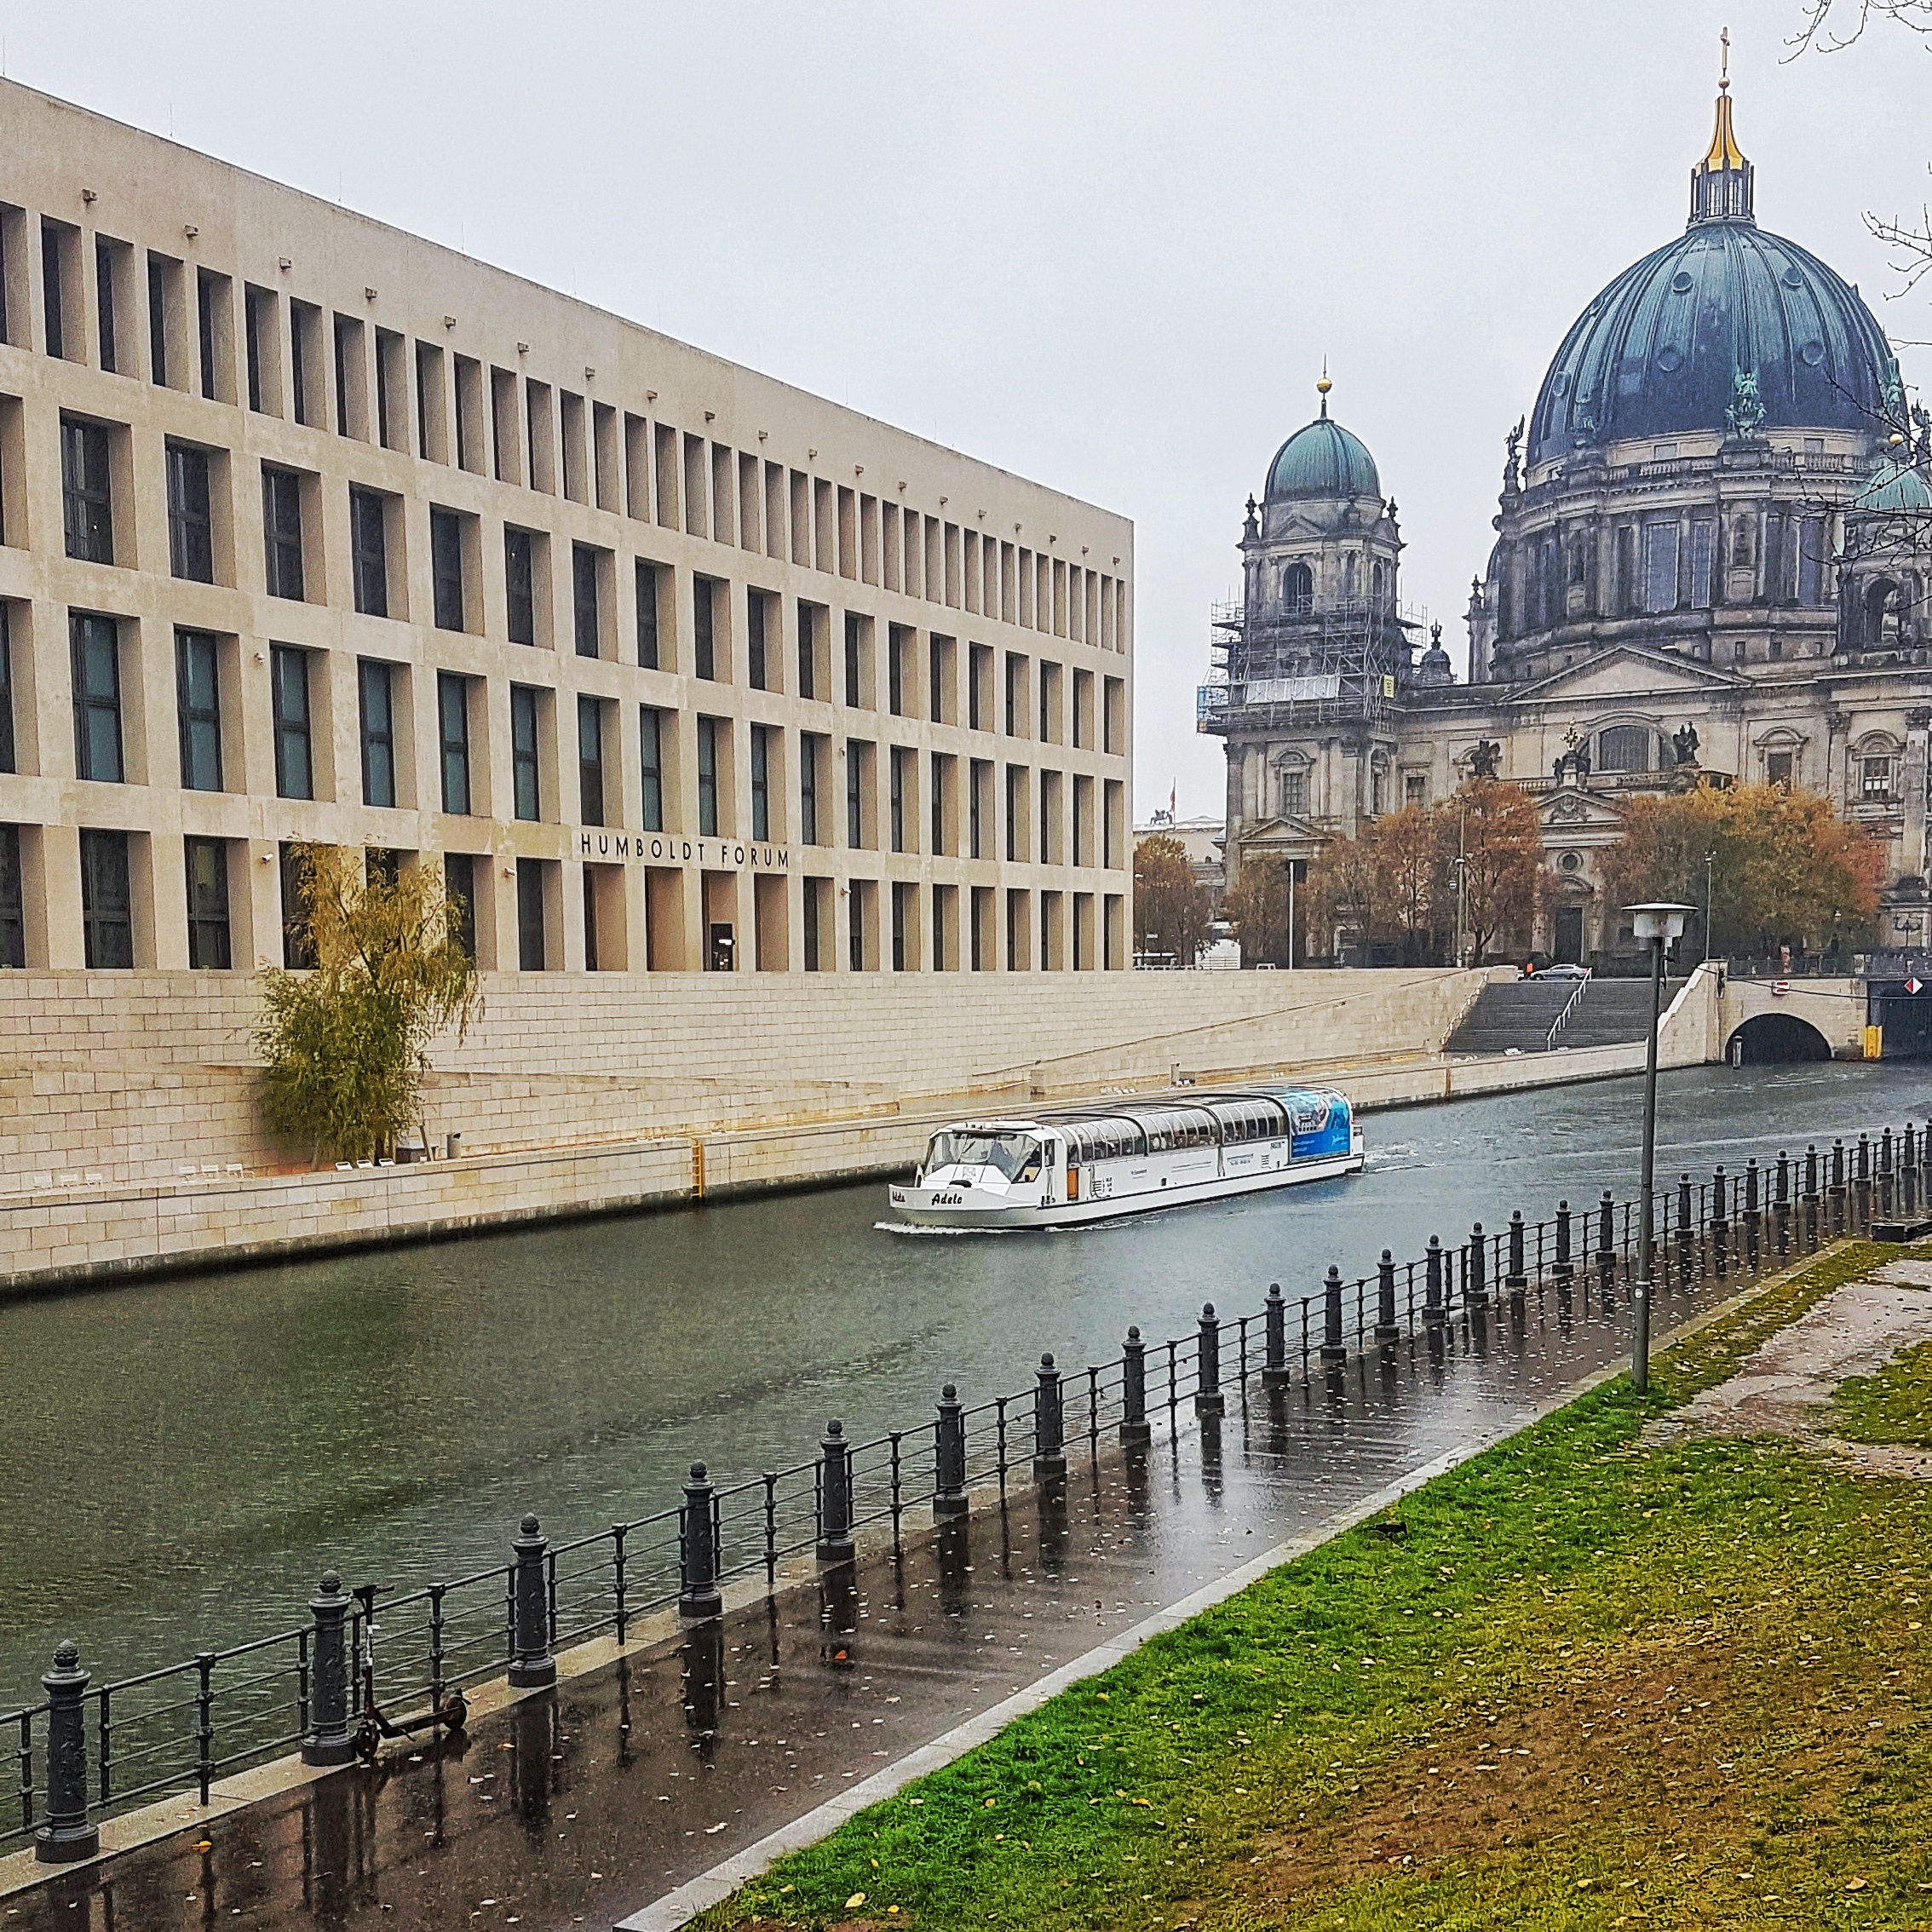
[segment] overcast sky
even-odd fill
[[[1439,618],[1460,670],[1468,584],[1486,556],[1506,429],[1527,409],[1565,329],[1598,287],[1683,225],[1688,170],[1709,137],[1720,25],[1728,21],[1739,142],[1757,167],[1760,221],[1817,251],[1862,288],[1893,338],[1932,337],[1932,296],[1887,300],[1897,281],[1862,212],[1915,213],[1932,189],[1928,54],[1916,38],[1883,25],[1848,53],[1788,60],[1798,0],[1202,4],[745,4],[504,6],[336,0],[328,7],[45,2],[0,7],[10,76],[555,285],[676,336],[1130,515],[1137,526],[1137,810],[1221,811],[1220,742],[1194,733],[1193,688],[1206,670],[1206,608],[1235,587],[1242,506],[1282,439],[1311,415],[1321,357],[1335,378],[1332,411],[1369,444],[1406,535],[1406,598]]]

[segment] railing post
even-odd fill
[[[1400,1342],[1401,1332],[1397,1318],[1394,1265],[1391,1251],[1385,1247],[1382,1251],[1377,1269],[1377,1318],[1374,1333],[1377,1343],[1387,1346]]]
[[[1432,1236],[1425,1262],[1425,1295],[1423,1317],[1425,1329],[1436,1330],[1443,1325],[1446,1319],[1443,1292],[1442,1252],[1439,1240]]]
[[[853,1502],[850,1448],[839,1418],[829,1419],[821,1443],[821,1506],[817,1559],[820,1564],[842,1564],[853,1561],[856,1554],[853,1529]]]
[[[1888,1219],[1896,1212],[1894,1161],[1894,1141],[1892,1130],[1889,1125],[1883,1130],[1879,1147],[1877,1174],[1878,1211]]]
[[[1902,1129],[1900,1152],[1900,1212],[1907,1217],[1916,1215],[1918,1208],[1918,1160],[1915,1128],[1909,1118]]]
[[[1693,1194],[1688,1171],[1681,1171],[1677,1192],[1677,1205],[1675,1238],[1680,1290],[1688,1288],[1692,1279],[1694,1241]]]
[[[1780,1260],[1786,1256],[1790,1250],[1791,1188],[1790,1161],[1787,1153],[1781,1149],[1778,1155],[1774,1171],[1772,1212],[1774,1251]]]
[[[1487,1243],[1481,1222],[1473,1223],[1469,1245],[1469,1263],[1466,1279],[1466,1297],[1472,1306],[1481,1307],[1487,1301]]]
[[[1279,1282],[1271,1284],[1266,1298],[1264,1316],[1265,1357],[1261,1379],[1263,1389],[1275,1389],[1287,1386],[1291,1378],[1286,1361],[1285,1302]]]
[[[1197,1417],[1221,1416],[1225,1414],[1225,1400],[1220,1386],[1220,1322],[1211,1302],[1205,1303],[1199,1322],[1196,1408]]]
[[[1553,1276],[1560,1299],[1567,1300],[1572,1291],[1575,1272],[1573,1253],[1572,1210],[1566,1198],[1559,1202],[1555,1217]]]
[[[1033,1476],[1036,1485],[1065,1477],[1067,1462],[1064,1451],[1064,1423],[1061,1377],[1051,1353],[1042,1354],[1035,1390]]]
[[[934,1492],[932,1508],[935,1521],[950,1520],[967,1514],[969,1507],[966,1486],[966,1455],[963,1406],[954,1383],[943,1384],[935,1426]]]
[[[1119,1439],[1124,1446],[1144,1446],[1151,1441],[1152,1429],[1147,1413],[1146,1389],[1146,1345],[1137,1325],[1130,1325],[1124,1343],[1123,1361],[1123,1416],[1119,1429]]]
[[[301,1760],[310,1766],[336,1766],[348,1762],[355,1753],[349,1726],[350,1682],[345,1642],[345,1623],[353,1599],[342,1590],[339,1573],[331,1569],[322,1573],[318,1595],[309,1601],[313,1622],[310,1725],[301,1744]]]
[[[1858,1137],[1855,1166],[1855,1182],[1852,1197],[1853,1222],[1854,1230],[1861,1234],[1868,1233],[1872,1204],[1872,1166],[1869,1135],[1862,1131]]]
[[[1600,1198],[1596,1256],[1599,1292],[1607,1306],[1613,1288],[1615,1262],[1614,1233],[1614,1203],[1611,1190],[1605,1189]]]
[[[1804,1170],[1804,1189],[1802,1199],[1803,1226],[1802,1244],[1808,1251],[1815,1252],[1819,1245],[1820,1227],[1820,1200],[1819,1196],[1820,1167],[1818,1153],[1814,1142],[1807,1147]]]
[[[70,1639],[57,1646],[51,1670],[41,1678],[49,1699],[46,1734],[46,1824],[35,1833],[35,1854],[40,1863],[64,1864],[92,1858],[100,1851],[99,1827],[89,1822],[85,1728],[83,1700],[91,1674],[79,1666],[78,1646]]]
[[[1504,1286],[1512,1302],[1519,1300],[1527,1286],[1526,1252],[1525,1248],[1526,1227],[1521,1210],[1512,1211],[1508,1230],[1508,1265]]]
[[[1714,1274],[1722,1280],[1728,1274],[1729,1225],[1728,1214],[1727,1179],[1723,1166],[1720,1164],[1714,1171],[1711,1227]]]
[[[1338,1266],[1331,1262],[1324,1283],[1324,1339],[1320,1352],[1320,1359],[1325,1366],[1346,1362],[1347,1350],[1343,1340],[1343,1285]]]
[[[722,1600],[717,1580],[717,1557],[715,1493],[704,1462],[690,1463],[680,1519],[681,1584],[678,1608],[681,1617],[696,1620],[722,1615]]]
[[[514,1608],[514,1653],[509,1666],[508,1681],[513,1688],[543,1688],[555,1683],[557,1666],[549,1651],[549,1624],[547,1577],[548,1538],[542,1533],[538,1517],[528,1514],[521,1520],[520,1532],[513,1541],[512,1599]]]
[[[1748,1268],[1754,1272],[1759,1268],[1761,1244],[1760,1169],[1754,1155],[1748,1160],[1744,1182],[1745,1261]]]
[[[1831,1181],[1828,1191],[1830,1231],[1834,1237],[1846,1233],[1848,1216],[1848,1196],[1846,1152],[1842,1136],[1834,1140],[1831,1156]]]

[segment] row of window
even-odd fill
[[[837,896],[845,900],[845,963],[850,970],[953,970],[1110,969],[1120,963],[1124,896],[977,888],[801,877],[802,969],[825,972],[836,968]],[[78,832],[83,959],[88,969],[128,970],[138,964],[135,894],[138,834],[91,826]],[[707,875],[703,884],[707,923],[701,959],[662,957],[668,937],[647,932],[635,963],[649,969],[782,969],[790,963],[786,882],[775,875],[756,881],[752,943],[742,958],[736,946],[734,881],[727,875]],[[190,969],[229,971],[248,950],[234,935],[230,873],[244,848],[236,841],[192,836],[181,840],[187,962]],[[525,973],[559,969],[563,868],[558,860],[520,859],[508,871],[514,894],[515,967]],[[633,964],[619,867],[586,863],[582,877],[583,952],[586,970],[623,970]],[[0,823],[0,968],[23,969],[27,962],[23,827]],[[443,854],[444,883],[456,911],[455,937],[471,958],[480,958],[477,910],[494,885],[489,855],[452,852]],[[282,845],[278,873],[284,965],[298,970],[315,963],[306,926],[297,916],[296,848]],[[408,854],[372,848],[364,854],[368,873],[394,877]],[[647,926],[678,923],[649,909],[653,894],[646,891]],[[1004,951],[995,921],[1003,895]],[[883,887],[889,932],[879,931]]]
[[[894,499],[840,485],[453,351],[365,321],[244,284],[239,314],[248,408],[473,472],[924,600],[1107,649],[1125,650],[1126,589],[1118,576],[906,508]],[[148,373],[154,383],[234,403],[236,295],[231,277],[149,250],[143,277],[132,244],[99,234],[93,239],[94,351],[103,371],[138,376],[141,301],[146,296]],[[89,265],[81,230],[49,216],[38,224],[43,274],[43,341],[50,355],[86,360],[83,291]],[[0,340],[26,347],[31,336],[20,307],[31,226],[23,210],[0,205]]]
[[[647,831],[785,839],[785,762],[796,761],[797,840],[806,845],[831,844],[831,735],[697,716],[691,818],[679,808],[677,713],[638,706],[636,825]],[[1005,768],[1003,856],[1015,862],[1089,865],[1120,863],[1124,789],[1120,782],[1009,763]],[[76,776],[95,783],[128,782],[119,624],[100,613],[72,612],[69,623]],[[179,770],[185,790],[226,790],[224,687],[223,641],[213,633],[181,629],[175,635]],[[269,647],[269,692],[276,791],[281,798],[315,799],[325,654],[279,643]],[[486,679],[439,670],[434,682],[439,801],[444,814],[484,816],[483,752],[491,714]],[[389,809],[407,802],[400,753],[411,667],[359,658],[354,670],[361,803]],[[934,752],[923,756],[929,853],[992,858],[994,762]],[[532,822],[568,814],[565,799],[546,796],[546,772],[561,773],[554,690],[511,683],[507,695],[512,817]],[[588,825],[627,823],[615,778],[620,762],[618,702],[581,693],[575,699],[576,819]],[[895,854],[918,850],[922,756],[914,747],[886,747],[888,844]],[[845,842],[854,849],[876,848],[875,742],[845,739]],[[14,768],[13,681],[5,605],[0,605],[0,771]],[[734,756],[743,732],[749,823],[737,825]],[[1027,802],[1038,793],[1038,844]]]
[[[745,587],[743,677],[750,687],[828,701],[837,696],[849,706],[876,709],[876,620],[858,612],[845,612],[838,679],[831,675],[829,608],[799,599],[789,680],[779,595]],[[1125,737],[1125,681],[1007,651],[998,721],[1008,736],[1032,736],[1036,706],[1038,739],[1118,752]],[[66,417],[60,424],[66,551],[79,561],[112,564],[117,557],[109,428],[96,423]],[[928,715],[935,723],[959,723],[958,641],[929,632],[923,659],[913,626],[885,624],[886,709],[894,716]],[[270,596],[302,601],[314,579],[306,533],[319,521],[303,499],[319,486],[318,480],[265,463],[262,476],[265,586]],[[170,442],[166,453],[170,570],[181,579],[214,582],[216,550],[210,451]],[[404,526],[401,499],[353,486],[348,492],[352,595],[357,612],[382,618],[401,613],[391,585],[400,582],[396,546]],[[481,624],[480,519],[441,506],[428,509],[433,624],[444,631],[476,631]],[[548,644],[549,538],[544,532],[506,525],[503,534],[505,633],[513,644]],[[579,657],[614,657],[616,554],[578,542],[570,552],[572,646]],[[636,660],[646,669],[676,670],[674,568],[640,557],[634,562]],[[733,681],[736,668],[731,584],[693,572],[692,675],[706,681]],[[996,728],[994,647],[969,643],[964,661],[966,723],[970,729]]]

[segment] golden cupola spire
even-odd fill
[[[1712,137],[1706,153],[1692,172],[1691,223],[1719,221],[1754,221],[1754,170],[1739,147],[1734,131],[1728,70],[1729,45],[1728,26],[1721,33],[1721,71]]]

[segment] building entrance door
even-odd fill
[[[1560,907],[1555,911],[1554,957],[1556,963],[1581,964],[1583,961],[1583,914],[1581,907]]]
[[[729,973],[734,969],[734,946],[733,929],[729,923],[713,923],[708,928],[708,969],[714,972]]]

